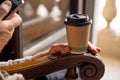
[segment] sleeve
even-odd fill
[[[15,73],[17,74],[10,75],[5,71],[0,71],[0,80],[25,80],[23,76],[24,75],[19,74]]]
[[[6,63],[5,61],[0,62],[0,67],[8,66],[17,64],[29,61],[32,59],[32,56],[28,56],[20,59],[10,60],[9,59]]]

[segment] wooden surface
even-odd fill
[[[100,57],[98,56],[94,56],[90,54],[86,53],[87,54],[77,55],[70,55],[68,54],[63,56],[59,55],[46,56],[40,59],[27,62],[15,65],[4,67],[0,67],[1,70],[5,70],[9,72],[11,74],[15,73],[19,73],[23,74],[26,79],[29,79],[34,78],[39,76],[43,76],[53,72],[58,71],[69,68],[75,67],[79,67],[80,70],[84,72],[79,74],[81,75],[81,77],[86,80],[98,80],[103,76],[104,72],[104,64]],[[84,71],[87,71],[87,68],[89,68],[91,69],[91,71],[95,70],[95,73],[89,73]],[[88,76],[90,75],[92,74],[92,76]],[[93,69],[91,67],[92,65]],[[87,66],[88,64],[88,67]]]

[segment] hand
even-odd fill
[[[31,59],[36,59],[47,55],[54,54],[58,52],[63,53],[63,54],[69,52],[70,52],[70,50],[68,46],[68,44],[62,43],[58,44],[55,44],[49,49],[45,51],[37,53],[38,54],[33,55],[33,58]],[[88,43],[88,49],[94,53],[95,54],[99,53],[99,52],[102,50],[98,47],[93,46],[89,41]]]
[[[3,48],[8,42],[11,38],[16,27],[21,24],[22,20],[20,16],[17,14],[16,13],[10,17],[10,18],[6,20],[2,20],[4,17],[10,10],[12,6],[11,2],[7,0],[3,2],[0,6],[0,52]]]
[[[39,52],[32,56],[32,59],[38,59],[44,56],[45,56],[57,53],[58,52],[63,53],[63,54],[70,51],[70,50],[67,44],[63,43],[59,43],[57,44],[53,44],[51,48],[45,51]]]
[[[63,44],[65,43],[61,44],[63,43],[59,44],[54,44],[49,52],[51,54],[53,54],[59,52],[63,53],[63,54],[70,51],[69,46],[68,48],[68,44]],[[101,48],[97,47],[96,47],[92,44],[89,42],[88,43],[88,50],[89,50],[94,54],[96,54],[100,52],[101,50]]]
[[[94,54],[100,53],[101,52],[101,48],[97,47],[94,46],[94,45],[89,42],[88,43],[88,50],[89,50]]]

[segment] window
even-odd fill
[[[68,10],[69,6],[69,0],[64,0],[66,1],[60,0],[34,0],[36,1],[32,0],[29,0],[28,2],[27,0],[23,8],[21,15],[23,19],[23,35],[24,43],[24,47],[28,46],[29,44],[39,39],[45,35],[49,33],[50,33],[56,29],[61,28],[59,27],[63,27],[64,21],[64,19],[66,15],[67,14],[69,9]],[[61,5],[66,5],[64,6]]]
[[[64,42],[66,41],[64,24],[64,20],[67,15],[73,13],[77,13],[78,11],[78,0],[74,1],[70,0],[64,0],[66,1],[60,0],[51,0],[49,5],[47,0],[37,0],[37,3],[32,0],[29,0],[25,5],[21,14],[24,20],[23,27],[23,31],[24,47],[24,56],[31,55],[37,52],[42,50],[47,47],[50,47],[53,43],[60,42]],[[64,37],[65,39],[61,41],[59,40],[62,38]],[[30,14],[31,12],[31,16]]]
[[[21,13],[20,13],[23,19],[23,25],[22,23],[23,33],[23,43],[24,51],[25,51],[29,50],[35,46],[36,46],[36,44],[40,46],[39,44],[39,42],[41,42],[53,34],[55,34],[55,31],[64,27],[64,20],[67,14],[69,14],[69,8],[70,0],[64,0],[66,1],[60,0],[34,0],[36,1],[32,0],[27,0],[25,4]],[[34,49],[32,53],[34,53],[38,51],[37,47],[36,49]],[[45,47],[43,46],[47,44],[47,43],[43,44],[44,45],[40,47],[44,47],[43,48]],[[48,40],[48,43],[49,43],[52,42]],[[25,54],[27,54],[26,52]]]

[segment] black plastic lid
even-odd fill
[[[73,26],[82,26],[87,25],[92,23],[92,21],[89,17],[88,15],[84,14],[72,14],[68,16],[65,20],[65,24]]]

